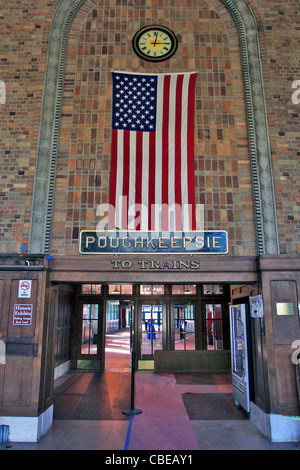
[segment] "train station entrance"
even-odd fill
[[[230,285],[217,284],[123,284],[61,284],[52,288],[57,291],[55,345],[55,368],[59,368],[66,362],[71,369],[90,370],[104,370],[113,366],[108,352],[118,352],[119,361],[123,363],[121,354],[134,350],[136,354],[136,369],[170,370],[176,366],[177,355],[186,359],[186,371],[189,367],[204,368],[209,353],[209,365],[221,370],[230,369],[230,352],[229,305],[231,301]],[[126,347],[121,343],[126,331],[128,335]],[[122,367],[115,359],[114,368]],[[251,292],[256,292],[253,285]]]
[[[135,370],[170,371],[227,371],[231,368],[229,304],[243,302],[249,305],[249,298],[258,294],[258,280],[254,258],[235,260],[226,257],[176,256],[176,261],[170,253],[160,257],[133,255],[107,255],[96,256],[53,258],[49,269],[50,293],[50,311],[55,311],[55,328],[50,332],[54,336],[55,350],[52,366],[55,370],[55,377],[67,369],[74,370],[90,370],[123,369],[131,366],[123,364],[127,353],[135,352]],[[127,332],[127,339],[122,338]]]
[[[140,284],[124,283],[94,284],[89,283],[68,285],[69,290],[73,289],[69,332],[65,328],[65,339],[61,329],[56,331],[56,359],[63,359],[62,349],[70,337],[70,355],[63,360],[66,367],[57,373],[61,366],[57,361],[55,365],[54,400],[54,420],[71,419],[126,420],[122,413],[129,405],[132,394],[131,378],[135,374],[137,382],[134,395],[141,408],[146,407],[140,401],[151,376],[154,397],[156,387],[160,387],[160,394],[168,393],[168,380],[173,382],[175,397],[179,392],[182,413],[194,418],[195,398],[199,409],[197,419],[201,418],[207,400],[210,410],[209,419],[248,419],[246,410],[235,402],[232,383],[230,324],[230,306],[232,302],[249,302],[249,296],[256,293],[256,285],[243,285],[191,283],[187,284],[155,283]],[[60,284],[56,287],[59,291],[58,298],[65,298],[67,285]],[[239,342],[240,354],[244,353]],[[170,407],[170,414],[175,412]],[[242,332],[239,341],[244,337]],[[194,390],[201,392],[195,395]],[[222,409],[227,410],[224,416]]]
[[[1,285],[2,310],[6,323],[2,323],[6,348],[6,365],[2,366],[3,402],[2,416],[7,416],[9,406],[21,401],[24,416],[29,416],[32,393],[39,406],[35,413],[47,422],[47,430],[60,411],[64,420],[69,415],[76,419],[115,418],[129,402],[131,359],[134,351],[136,376],[159,376],[172,377],[181,391],[182,374],[187,384],[190,374],[204,383],[199,383],[201,398],[204,385],[210,386],[208,380],[230,379],[225,388],[233,400],[233,388],[242,389],[245,363],[242,345],[245,341],[245,332],[250,333],[248,354],[253,382],[251,402],[253,421],[259,415],[267,421],[274,387],[269,386],[273,377],[269,373],[270,359],[264,352],[276,350],[283,362],[273,362],[282,372],[277,381],[283,391],[288,378],[295,385],[289,401],[295,403],[283,412],[295,417],[298,412],[297,377],[291,349],[299,321],[297,292],[295,288],[299,273],[296,261],[294,272],[286,273],[291,260],[282,261],[282,272],[271,258],[233,258],[226,256],[199,256],[177,255],[175,264],[171,254],[156,259],[146,255],[108,255],[90,256],[52,257],[50,261],[39,257],[30,259],[30,265],[9,259],[3,269]],[[67,394],[60,394],[60,406],[58,406],[58,384],[67,384],[66,374],[73,385]],[[19,288],[25,281],[31,286],[31,294],[19,300]],[[27,315],[17,319],[16,310],[21,304]],[[253,311],[249,307],[255,297],[262,301]],[[39,387],[29,378],[39,376]],[[14,370],[22,370],[22,374],[9,375]],[[234,343],[231,338],[232,324],[234,328]],[[282,392],[281,402],[286,397]]]

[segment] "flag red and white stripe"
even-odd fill
[[[196,230],[195,210],[194,136],[195,85],[197,73],[159,74],[133,74],[126,72],[113,72],[113,112],[111,158],[109,228],[166,231]]]

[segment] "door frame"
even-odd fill
[[[222,313],[222,324],[223,346],[222,350],[230,350],[231,346],[230,341],[230,325],[229,310],[229,306],[224,299],[219,299],[219,301],[216,297],[210,298],[212,299],[206,298],[201,300],[201,321],[202,327],[201,329],[202,347],[201,349],[206,350],[207,348],[207,342],[206,319],[206,310],[205,306],[210,304],[217,305],[221,305]]]
[[[101,300],[91,299],[80,299],[78,302],[78,313],[77,334],[75,335],[77,339],[76,344],[76,369],[81,369],[104,370],[104,359],[105,339],[103,339],[104,324],[105,320],[103,313],[103,303]],[[87,304],[94,305],[98,305],[98,319],[97,348],[97,354],[82,354],[81,351],[82,339],[82,335],[83,305]]]
[[[195,297],[188,299],[185,297],[175,299],[171,299],[170,304],[170,316],[169,314],[170,320],[169,324],[170,326],[169,330],[170,342],[170,350],[175,350],[175,332],[174,311],[175,305],[189,305],[189,304],[194,306],[194,319],[195,341],[195,350],[199,349],[199,338],[201,338],[201,331],[198,310],[199,303],[197,298],[196,300]]]

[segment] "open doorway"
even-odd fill
[[[106,300],[106,320],[105,343],[105,370],[117,370],[123,372],[129,371],[130,367],[131,349],[130,351],[131,335],[131,322],[133,305],[131,301],[114,299]]]
[[[218,397],[222,402],[229,399],[234,402],[232,394],[232,372],[230,368],[229,313],[228,304],[246,303],[252,293],[249,285],[230,286],[208,285],[135,285],[98,285],[69,286],[63,285],[54,287],[53,305],[55,305],[57,324],[55,341],[56,347],[55,354],[58,365],[71,364],[67,375],[61,376],[55,394],[55,417],[61,419],[72,416],[76,419],[94,419],[96,409],[99,417],[108,416],[128,407],[128,399],[130,395],[131,347],[136,347],[137,370],[173,374],[178,385],[196,384],[200,393],[189,397],[206,407],[206,402],[215,403],[216,392],[206,394],[206,388],[214,386],[222,396]],[[121,388],[122,390],[122,409],[119,401]],[[184,403],[188,410],[195,404]],[[71,396],[79,402],[73,403],[69,400]],[[104,409],[102,405],[103,399],[108,406]],[[164,367],[161,371],[157,366],[161,363]],[[239,334],[236,344],[241,345]]]

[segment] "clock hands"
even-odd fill
[[[134,51],[139,56],[144,59],[148,60],[157,61],[165,60],[170,57],[176,52],[177,46],[177,39],[175,35],[166,27],[162,27],[158,25],[153,28],[149,27],[141,28],[135,35],[132,42],[133,43]]]
[[[157,44],[160,45],[168,45],[171,43],[167,43],[159,42]],[[155,46],[156,45],[156,40],[155,42],[150,43]]]
[[[171,43],[167,42],[168,43],[164,42],[161,42],[161,40],[158,42],[157,43],[158,39],[158,33],[154,33],[155,37],[155,41],[150,43],[152,44],[155,48],[156,44],[161,45],[167,45],[165,44],[169,45]]]

